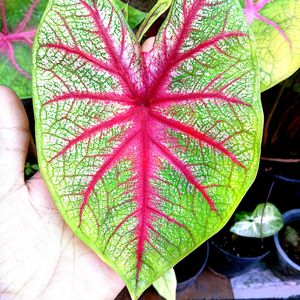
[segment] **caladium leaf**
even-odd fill
[[[130,28],[133,29],[137,27],[145,18],[147,15],[148,14],[144,12],[134,8],[127,3],[125,3],[120,0],[114,0],[116,3],[120,8],[125,16],[126,19],[129,24]]]
[[[26,98],[30,98],[32,95],[31,84],[31,48],[36,31],[38,25],[46,5],[48,1],[42,0],[0,0],[0,74],[0,84],[11,88],[16,92],[21,99]]]
[[[144,54],[133,33],[125,21],[121,11],[109,0],[78,0],[74,7],[74,0],[50,0],[39,29],[34,45],[34,91],[37,143],[40,169],[56,204],[65,220],[75,233],[121,276],[135,300],[153,282],[220,229],[227,221],[254,179],[258,168],[263,120],[259,92],[258,66],[250,32],[239,3],[235,0],[175,0],[166,21],[159,32],[152,51]]]
[[[156,4],[154,6],[150,11],[141,25],[139,29],[136,34],[138,41],[141,41],[144,35],[158,18],[166,12],[170,7],[172,3],[172,0],[158,0]]]
[[[300,40],[299,36],[300,30],[300,0],[240,0],[245,8],[245,14],[248,22],[253,30],[257,43],[257,50],[261,72],[261,91],[264,91],[292,75],[300,66]]]

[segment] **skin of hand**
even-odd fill
[[[100,260],[98,256],[80,241],[65,224],[53,203],[50,195],[39,172],[30,181],[24,182],[24,168],[30,137],[28,120],[24,109],[20,101],[13,92],[6,88],[0,86],[0,100],[1,104],[0,117],[0,235],[0,300],[18,299],[23,300],[39,299],[43,300],[52,299],[63,300],[67,299],[90,300],[114,299],[124,286],[123,282],[113,270]]]
[[[75,236],[62,219],[55,206],[39,172],[29,180],[24,182],[24,167],[30,139],[29,124],[27,116],[22,104],[13,91],[0,86],[0,164],[1,168],[0,175],[0,300],[7,300],[54,300],[86,300],[111,300],[115,298],[125,285],[120,278],[112,269],[99,259],[97,255]],[[152,50],[155,38],[153,37],[146,40],[142,48],[142,52],[148,52]]]

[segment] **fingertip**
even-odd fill
[[[147,52],[145,53],[152,51],[156,37],[154,36],[152,37],[151,37],[146,40],[145,41],[142,46],[142,52]]]
[[[4,95],[8,95],[10,94],[16,96],[16,93],[9,88],[5,86],[0,85],[0,96],[2,97]]]
[[[12,127],[25,129],[25,131],[29,130],[28,119],[24,108],[21,102],[14,91],[4,86],[0,86],[0,101],[1,105],[0,114],[0,128],[6,127],[7,128],[12,128]]]
[[[0,94],[1,106],[3,106],[6,108],[8,105],[9,107],[13,104],[18,101],[19,103],[19,100],[15,92],[9,88],[4,86],[0,86]],[[2,110],[0,110],[0,114],[4,114]],[[0,120],[1,122],[1,118]]]

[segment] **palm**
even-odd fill
[[[73,234],[65,224],[53,204],[50,195],[39,174],[25,184],[20,168],[26,158],[26,148],[28,144],[28,131],[19,129],[28,125],[27,120],[15,120],[17,124],[8,128],[3,127],[5,118],[14,118],[18,114],[10,114],[10,117],[0,113],[0,162],[3,170],[7,170],[6,174],[2,171],[0,177],[0,233],[1,237],[0,250],[1,261],[0,266],[0,295],[5,299],[109,299],[114,299],[124,285],[115,272],[105,264],[87,247],[77,238]],[[19,105],[8,99],[10,113],[12,109],[11,104]],[[3,90],[0,90],[0,94],[3,98]]]

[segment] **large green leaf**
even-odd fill
[[[37,143],[40,168],[58,209],[72,230],[122,277],[135,300],[149,285],[215,233],[226,223],[254,179],[258,168],[263,120],[259,94],[258,66],[251,34],[237,0],[177,0],[173,2],[169,15],[158,34],[152,52],[144,53],[117,6],[109,0],[79,0],[74,4],[73,0],[50,0],[37,35],[34,51],[34,91]]]
[[[0,0],[0,80],[0,84],[11,88],[16,92],[21,99],[26,98],[30,98],[32,94],[31,87],[31,48],[37,27],[48,0]]]
[[[254,33],[257,43],[257,47],[259,62],[261,69],[261,91],[264,91],[292,75],[300,66],[300,0],[241,0],[245,10],[246,17]]]

